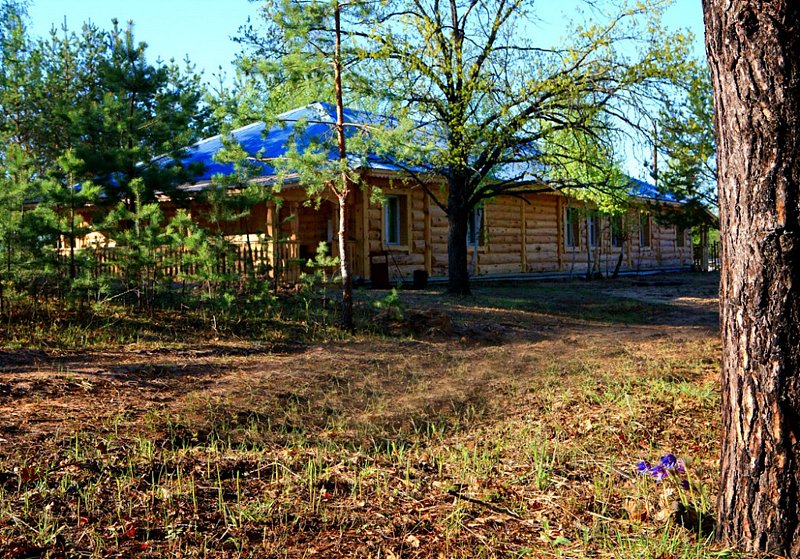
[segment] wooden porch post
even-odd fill
[[[564,216],[563,201],[561,196],[557,196],[556,201],[556,214],[557,236],[557,253],[558,267],[559,271],[563,270],[564,235],[564,229],[563,222]]]
[[[370,201],[369,187],[366,185],[361,185],[362,207],[362,232],[361,241],[362,249],[361,260],[363,272],[361,276],[365,279],[370,279],[371,274],[370,265],[370,253],[371,251],[369,235],[369,223]]]
[[[709,259],[709,250],[708,233],[708,229],[705,225],[701,229],[700,239],[701,243],[701,270],[704,272],[710,272]]]
[[[291,240],[295,241],[299,241],[299,232],[300,228],[299,219],[299,207],[301,205],[297,202],[290,202],[289,207],[290,213],[293,217],[290,222]]]
[[[424,232],[424,240],[425,244],[424,249],[424,267],[429,276],[432,275],[432,237],[431,226],[430,203],[429,196],[423,192]]]
[[[267,236],[269,240],[268,249],[268,260],[271,267],[271,277],[277,282],[279,274],[279,253],[278,238],[279,234],[277,225],[278,221],[277,210],[277,205],[273,202],[267,202],[267,212],[265,230]]]
[[[521,272],[524,273],[528,272],[527,253],[527,232],[526,209],[527,203],[524,199],[520,201],[521,239]]]

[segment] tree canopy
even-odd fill
[[[351,84],[350,99],[370,102],[391,124],[380,136],[382,154],[405,169],[408,180],[417,182],[448,215],[450,228],[449,249],[450,292],[468,293],[466,238],[468,214],[486,198],[548,187],[608,188],[615,163],[613,146],[654,119],[690,66],[688,34],[666,32],[659,21],[668,2],[656,0],[645,4],[593,3],[591,19],[603,23],[571,24],[572,31],[561,45],[540,44],[536,39],[536,5],[526,0],[397,0],[389,3],[351,2],[343,5],[352,22],[344,26],[346,83]],[[262,69],[270,83],[280,83],[302,67],[315,69],[302,74],[312,83],[325,66],[311,51],[324,50],[333,38],[331,17],[337,2],[306,0],[270,0],[263,9],[267,24],[260,32],[249,27],[244,36],[249,42],[248,67]],[[576,176],[561,171],[577,164],[597,171]],[[427,180],[432,174],[446,179],[442,189]],[[588,150],[575,149],[578,144],[595,146]],[[302,12],[304,17],[295,21],[290,15]],[[598,183],[586,182],[605,175]]]

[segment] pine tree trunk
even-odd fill
[[[722,246],[721,313],[723,346],[722,379],[722,406],[723,426],[717,536],[721,541],[753,551],[800,557],[800,376],[800,216],[798,184],[800,180],[800,27],[800,3],[782,0],[767,3],[753,0],[704,0],[707,48],[713,79],[718,138],[718,163]]]
[[[343,102],[341,52],[341,7],[337,0],[335,7],[335,39],[334,76],[336,103],[337,127],[337,140],[341,173],[341,182],[337,194],[339,205],[339,228],[338,233],[340,265],[342,280],[341,328],[347,331],[354,331],[352,291],[352,279],[350,271],[350,264],[347,253],[349,210],[348,206],[349,202],[350,182],[347,171],[347,161],[346,140],[344,132],[344,109]]]
[[[342,278],[341,328],[347,331],[353,331],[354,327],[351,265],[347,252],[347,240],[348,238],[346,225],[349,218],[349,210],[347,196],[348,192],[345,192],[339,199],[339,225],[338,236],[340,267],[340,271]]]
[[[70,249],[69,272],[69,276],[71,280],[75,280],[77,276],[75,257],[75,217],[75,209],[73,205],[70,212],[70,228],[69,237]]]

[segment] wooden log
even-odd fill
[[[519,273],[519,263],[513,263],[511,264],[482,264],[479,274],[482,275],[492,274],[513,273]]]
[[[514,252],[512,253],[481,253],[481,261],[482,265],[487,264],[519,264],[519,252]]]
[[[520,243],[520,237],[507,239],[503,242],[495,242],[495,239],[490,239],[490,244],[485,247],[486,252],[490,252],[494,254],[509,254],[519,258],[520,248],[519,241]]]
[[[556,221],[557,219],[556,228],[557,245],[558,257],[558,269],[563,270],[564,260],[563,248],[564,246],[563,219],[564,210],[563,209],[563,201],[562,197],[557,197],[556,216]]]
[[[424,242],[424,269],[428,272],[429,276],[432,272],[432,223],[430,203],[430,197],[426,195],[424,198],[423,211],[424,215],[423,220]]]

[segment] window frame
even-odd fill
[[[641,212],[639,218],[639,244],[640,248],[652,248],[652,222],[650,214],[646,212]]]
[[[381,234],[382,240],[382,245],[386,248],[394,250],[407,250],[409,245],[410,231],[410,217],[409,215],[410,197],[408,193],[400,192],[394,192],[384,196],[383,205]],[[392,219],[391,213],[395,213],[395,219]],[[395,237],[391,242],[390,237]]]
[[[564,210],[564,245],[566,249],[575,249],[580,248],[581,244],[580,231],[580,215],[579,208],[573,207],[566,207]]]
[[[684,248],[686,245],[686,234],[687,228],[675,225],[675,236],[676,248]]]
[[[474,207],[471,211],[468,217],[466,238],[467,246],[471,248],[485,246],[485,240],[486,236],[485,232],[486,228],[485,223],[485,207]]]

